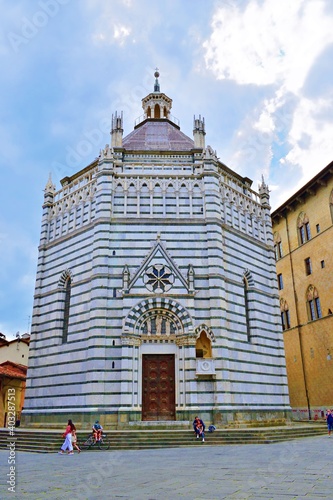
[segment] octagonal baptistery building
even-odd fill
[[[172,100],[162,92],[156,71],[154,91],[142,99],[143,115],[137,122],[132,132],[123,138],[123,116],[117,113],[112,117],[111,142],[90,165],[61,181],[61,189],[57,190],[50,177],[45,189],[32,324],[27,385],[22,421],[26,425],[63,423],[68,417],[84,429],[98,418],[105,428],[125,428],[151,421],[158,425],[191,422],[197,413],[208,423],[222,425],[256,421],[286,421],[290,412],[278,294],[269,200],[269,190],[263,179],[257,193],[251,187],[252,181],[239,175],[221,162],[212,148],[205,145],[205,119],[194,117],[193,139],[182,133],[177,120],[171,115]]]

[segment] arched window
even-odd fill
[[[150,192],[147,184],[145,183],[144,183],[141,188],[140,195],[140,215],[145,216],[151,215],[150,214]]]
[[[307,304],[308,316],[310,321],[318,319],[322,317],[322,315],[319,296],[317,289],[312,285],[310,285],[307,290]]]
[[[154,109],[154,118],[160,118],[160,108],[159,104],[156,103]]]
[[[65,293],[64,308],[62,336],[62,342],[65,343],[67,342],[68,334],[69,317],[70,309],[71,284],[71,278],[68,276],[65,283]]]
[[[287,303],[282,297],[280,300],[280,305],[281,319],[283,331],[290,328],[290,317],[289,308]]]
[[[278,260],[283,257],[282,250],[282,244],[280,234],[277,232],[275,232],[274,235],[274,245],[275,255],[275,259]]]
[[[329,202],[330,206],[331,219],[333,223],[333,191],[332,189],[330,196]]]
[[[311,239],[311,237],[309,219],[305,213],[301,212],[302,213],[298,216],[297,223],[298,234],[299,244],[303,244]]]
[[[251,273],[248,269],[245,269],[243,275],[243,285],[244,299],[245,313],[246,325],[247,341],[249,342],[253,341],[252,334],[253,336],[253,326],[251,329],[251,320],[254,319],[253,312],[250,308],[251,306],[250,293],[254,291],[255,283],[253,277]],[[253,293],[252,295],[252,301],[253,299]]]
[[[250,325],[249,306],[249,301],[248,282],[247,280],[244,276],[243,281],[244,292],[245,310],[246,323],[247,333],[247,340],[250,341],[251,339]]]

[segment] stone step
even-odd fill
[[[205,445],[218,446],[218,445],[270,443],[327,434],[326,424],[304,426],[275,427],[240,429],[219,429],[212,433],[206,433]],[[110,444],[110,450],[142,449],[170,447],[181,447],[202,445],[201,439],[196,439],[192,430],[179,430],[175,429],[161,430],[142,430],[106,431]],[[10,436],[7,429],[0,430],[0,449],[6,449],[9,442],[15,442],[15,449],[22,451],[28,451],[45,453],[58,451],[63,441],[62,434],[63,430],[27,429],[20,428],[14,430],[14,436]],[[77,431],[78,442],[82,443],[90,434],[85,431]]]

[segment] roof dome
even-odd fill
[[[132,132],[123,139],[123,146],[125,149],[134,150],[182,151],[191,151],[194,147],[194,141],[190,138],[180,131],[179,127],[171,122],[167,119],[148,119],[136,126],[136,127]]]

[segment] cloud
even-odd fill
[[[294,115],[293,123],[289,135],[289,141],[292,145],[292,147],[287,155],[280,162],[284,164],[300,165],[302,167],[303,175],[302,181],[306,181],[313,177],[313,172],[320,170],[332,160],[332,120],[323,119],[321,115],[329,110],[333,117],[333,94],[331,98],[309,100],[303,97],[300,101],[297,111]]]
[[[113,24],[112,29],[108,33],[102,32],[95,33],[92,39],[98,42],[116,43],[122,47],[131,33],[131,28],[125,26],[120,24]]]
[[[154,8],[151,9],[150,15],[145,17],[142,13],[145,9],[129,0],[117,0],[108,3],[103,0],[86,0],[82,7],[93,20],[94,27],[91,36],[92,41],[101,45],[117,45],[122,47],[128,43],[135,43],[137,39],[145,39],[148,32],[154,24],[153,19],[155,19]],[[146,27],[142,31],[142,22]]]
[[[328,3],[323,0],[293,0],[282,0],[278,2],[274,0],[249,0],[245,7],[232,3],[217,7],[212,19],[210,36],[203,44],[206,66],[218,80],[230,80],[239,85],[263,87],[264,94],[261,100],[243,119],[233,138],[229,159],[232,167],[239,171],[250,170],[255,178],[260,178],[260,169],[269,179],[274,176],[273,168],[278,168],[280,179],[276,186],[276,193],[284,183],[291,168],[299,174],[298,185],[303,184],[330,161],[332,156],[332,97],[325,86],[325,95],[317,95],[310,99],[306,94],[306,84],[314,96],[316,84],[323,79],[317,73],[315,78],[311,71],[333,39],[332,23],[333,17],[326,9]],[[283,148],[284,155],[276,158],[276,144]],[[324,70],[327,66],[327,57],[318,68]],[[313,77],[307,82],[309,73]]]
[[[218,8],[213,17],[212,24],[212,33],[209,39],[204,42],[206,67],[213,71],[217,78],[222,79],[226,78],[234,80],[238,83],[245,84],[267,85],[281,83],[290,91],[296,91],[301,88],[308,72],[313,62],[322,50],[323,46],[333,40],[333,33],[331,27],[332,19],[325,14],[325,2],[321,0],[295,0],[291,2],[287,0],[266,0],[262,2],[255,0],[250,0],[244,10],[235,4],[229,4]]]

